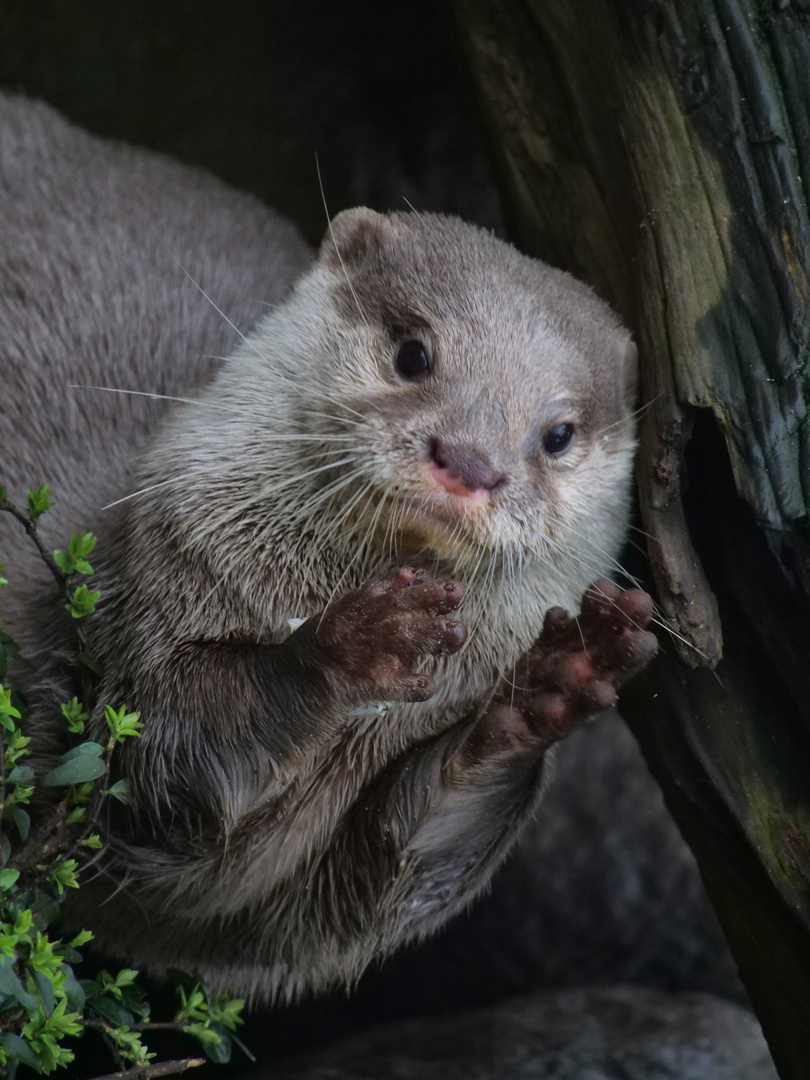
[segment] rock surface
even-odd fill
[[[746,1009],[703,994],[673,994],[628,987],[537,994],[514,999],[493,1007],[437,1018],[414,1020],[373,1029],[329,1048],[249,1074],[253,1080],[359,1080],[602,1080],[776,1080],[776,1075],[757,1023]]]

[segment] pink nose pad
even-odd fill
[[[432,472],[435,479],[452,494],[463,496],[482,496],[506,484],[508,478],[494,468],[486,454],[474,447],[455,445],[445,440],[434,438],[430,445],[430,454],[433,465]]]

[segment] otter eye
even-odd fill
[[[574,426],[569,423],[563,423],[555,426],[546,433],[543,439],[543,445],[544,449],[549,455],[558,456],[564,453],[570,446],[573,440],[574,434]]]
[[[413,340],[402,342],[396,355],[396,366],[399,373],[405,378],[411,380],[417,380],[425,378],[430,372],[430,364],[424,347],[420,342]]]

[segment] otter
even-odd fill
[[[144,737],[125,744],[117,765],[130,782],[131,806],[108,822],[104,870],[83,886],[72,918],[93,930],[105,949],[157,973],[180,966],[250,999],[284,999],[356,978],[372,959],[436,929],[483,889],[537,807],[557,742],[581,722],[614,704],[615,689],[654,654],[650,599],[608,581],[627,527],[634,450],[635,348],[617,317],[589,288],[466,222],[431,214],[347,210],[334,219],[315,258],[281,217],[193,169],[82,134],[41,104],[0,99],[0,370],[1,480],[12,497],[32,483],[49,482],[58,504],[41,525],[51,548],[78,526],[99,534],[95,582],[103,597],[86,630],[103,675],[88,737],[101,734],[105,701],[141,711]],[[33,727],[55,755],[61,751],[56,695],[75,691],[59,661],[73,645],[73,628],[14,522],[0,520],[0,547],[13,588],[2,616],[37,671],[27,685]]]

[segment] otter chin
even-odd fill
[[[628,331],[589,288],[474,226],[442,215],[349,210],[337,216],[314,256],[283,219],[201,173],[75,131],[43,106],[4,99],[0,111],[0,186],[7,204],[0,271],[4,365],[2,481],[12,497],[32,483],[49,482],[57,505],[41,526],[52,548],[79,526],[97,532],[99,610],[85,626],[102,673],[86,732],[101,738],[108,702],[141,712],[144,737],[124,743],[117,767],[130,781],[130,805],[105,819],[105,860],[67,916],[93,931],[104,950],[159,974],[178,967],[251,999],[280,999],[354,980],[372,960],[439,927],[483,890],[540,802],[549,749],[577,725],[615,700],[615,689],[654,654],[649,597],[607,581],[627,528],[635,439],[636,355]],[[0,521],[10,594],[2,617],[36,666],[19,671],[44,769],[67,747],[58,697],[75,694],[73,623],[16,531]],[[37,580],[43,600],[34,606],[19,584]],[[199,277],[202,302],[178,269],[178,261]],[[530,677],[517,690],[511,674],[519,663]],[[248,296],[271,304],[261,318]],[[364,707],[390,701],[384,716]],[[290,613],[305,620],[290,634]]]
[[[392,505],[389,512],[389,524],[382,530],[383,540],[388,536],[399,555],[414,558],[428,548],[428,558],[432,555],[451,557],[461,555],[473,544],[479,549],[496,548],[495,538],[488,535],[493,525],[488,517],[490,493],[484,489],[470,490],[453,478],[437,478],[427,468],[424,486],[419,492]]]

